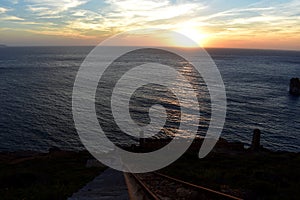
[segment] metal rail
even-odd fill
[[[152,172],[153,175],[163,177],[161,178],[167,179],[173,182],[175,182],[184,186],[187,188],[190,188],[196,191],[202,192],[200,193],[203,194],[209,198],[206,199],[218,200],[216,199],[225,200],[242,200],[242,198],[240,198],[227,194],[217,191],[201,186],[197,185],[181,180],[156,172]],[[160,200],[160,198],[153,192],[151,190],[147,185],[147,184],[142,181],[137,175],[132,173],[128,173],[128,175],[132,176],[134,179],[140,186],[144,192],[147,196],[146,200],[147,199],[156,200]]]
[[[147,195],[146,199],[155,200],[160,200],[160,198],[155,194],[145,185],[147,184],[142,183],[144,182],[140,180],[135,174],[131,173],[126,173],[128,174],[134,178],[135,180],[140,186],[144,191],[145,193],[145,195]]]
[[[209,195],[210,196],[214,197],[218,199],[226,199],[231,200],[229,199],[236,200],[242,200],[244,199],[240,198],[224,193],[214,190],[201,186],[197,185],[181,180],[156,172],[154,172],[154,174],[179,183],[181,184],[197,190],[202,191]]]

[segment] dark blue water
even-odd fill
[[[92,48],[87,47],[15,47],[13,48],[0,48],[0,150],[37,150],[44,151],[53,146],[57,146],[64,149],[74,150],[83,148],[75,130],[72,115],[72,93],[73,85],[77,71],[84,58]],[[246,50],[220,49],[207,49],[216,63],[222,75],[226,88],[228,100],[228,108],[226,121],[222,136],[227,139],[241,141],[249,145],[251,140],[252,130],[259,127],[263,133],[262,138],[263,145],[274,150],[300,151],[300,116],[300,98],[289,96],[288,91],[289,79],[293,77],[300,77],[300,52],[278,51]]]

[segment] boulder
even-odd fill
[[[290,86],[289,93],[292,95],[298,95],[296,96],[300,95],[300,79],[298,78],[292,78],[290,81]]]

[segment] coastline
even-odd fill
[[[281,195],[282,199],[293,199],[291,195],[300,193],[299,187],[300,173],[294,169],[300,169],[300,153],[273,151],[263,148],[258,151],[243,148],[239,145],[221,139],[212,152],[205,158],[199,160],[196,148],[197,145],[190,149],[179,159],[166,168],[159,170],[160,172],[195,184],[199,184],[220,191],[247,199],[257,199],[262,198],[275,199],[276,195]],[[90,155],[88,151],[66,151],[55,148],[51,148],[48,153],[30,151],[0,152],[0,195],[4,195],[5,199],[19,199],[19,197],[28,197],[29,193],[33,192],[37,197],[33,199],[65,199],[77,191],[107,167],[98,162]],[[57,191],[55,198],[52,193],[55,187]],[[40,190],[32,189],[36,187]]]

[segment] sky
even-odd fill
[[[12,46],[44,46],[54,45],[58,46],[71,45],[95,45],[109,37],[125,31],[146,28],[160,28],[177,31],[196,41],[199,45],[206,47],[277,49],[300,50],[300,0],[294,0],[195,0],[135,0],[21,0],[0,0],[0,43]]]

